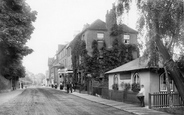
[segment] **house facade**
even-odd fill
[[[67,82],[72,81],[72,74],[73,74],[71,58],[71,46],[70,48],[69,44],[61,45],[59,43],[58,48],[58,49],[54,57],[53,58],[49,58],[48,60],[49,74],[49,78],[50,84],[57,84],[58,87],[60,83],[64,83],[65,84]]]
[[[128,96],[127,100],[133,102],[139,102],[139,101],[136,97],[137,92],[138,94],[138,90],[136,90],[132,84],[139,84],[139,86],[136,86],[140,88],[140,85],[144,85],[145,89],[145,103],[148,105],[151,100],[149,100],[149,94],[152,94],[162,92],[166,92],[167,90],[166,80],[166,76],[163,69],[163,65],[160,63],[159,65],[159,70],[157,71],[154,70],[158,69],[158,68],[152,68],[148,66],[148,60],[142,60],[142,58],[138,58],[121,66],[107,72],[105,73],[107,74],[109,79],[108,78],[109,83],[108,84],[108,88],[112,94],[113,90],[113,85],[116,84],[117,84],[118,88],[118,91],[124,91],[125,87],[126,87],[125,84],[129,84],[130,85],[129,94],[127,94],[132,96]],[[171,91],[175,92],[177,91],[173,83],[173,81],[170,81],[170,85]],[[124,96],[122,95],[121,95],[122,97]],[[133,95],[130,94],[132,93]],[[118,98],[117,96],[116,98]]]
[[[73,51],[74,49],[75,51],[74,44],[78,41],[84,41],[86,45],[87,54],[92,57],[92,53],[93,51],[92,47],[92,43],[94,40],[97,41],[99,51],[101,53],[100,49],[105,45],[103,44],[107,45],[105,47],[110,50],[112,47],[114,39],[110,34],[111,29],[116,23],[116,18],[113,17],[114,10],[111,10],[107,12],[106,17],[106,22],[101,21],[103,20],[98,19],[88,26],[74,38],[70,45]],[[138,32],[123,24],[121,26],[123,32],[124,33],[120,35],[119,40],[118,38],[119,43],[124,44],[138,45],[137,38],[137,36]],[[79,69],[81,68],[75,68],[74,73],[75,81],[79,83],[79,84],[83,84],[86,80],[87,75],[84,74],[83,70]],[[81,63],[82,57],[80,56],[77,57],[73,56],[73,58],[77,58],[75,60],[77,61],[73,62],[73,65],[78,65],[75,67],[79,67],[79,66]],[[132,53],[133,59],[139,58],[138,57],[139,55],[137,51],[132,51]],[[101,74],[100,75],[101,77]]]

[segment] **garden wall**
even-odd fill
[[[1,92],[10,91],[11,89],[11,81],[7,80],[7,79],[0,75],[0,94]]]
[[[127,91],[128,92],[115,90],[110,90],[107,88],[99,88],[95,87],[94,89],[93,87],[93,92],[94,90],[93,94],[96,94],[101,95],[102,98],[109,99],[117,101],[125,102],[136,103],[140,103],[136,96],[137,94],[138,93]]]

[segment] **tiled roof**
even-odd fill
[[[135,30],[131,28],[124,24],[121,24],[120,26],[123,30],[123,32],[128,33],[138,34],[139,33]]]
[[[106,23],[99,19],[98,19],[92,23],[87,29],[88,30],[106,30],[107,32]]]
[[[120,66],[105,73],[107,74],[120,72],[127,71],[137,70],[150,68],[148,65],[148,58],[147,60],[143,60],[143,58],[139,57],[141,58],[138,58],[134,60]],[[159,67],[163,67],[162,64],[159,63]]]

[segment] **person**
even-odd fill
[[[70,81],[69,85],[71,85],[69,87],[72,94],[73,86],[71,82]]]
[[[66,85],[67,89],[67,93],[69,93],[70,84],[68,82]]]
[[[64,83],[60,82],[60,90],[63,90],[63,84]]]
[[[141,89],[137,95],[137,97],[140,101],[142,107],[145,107],[144,96],[145,98],[145,92],[144,85],[141,85]]]

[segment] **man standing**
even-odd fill
[[[140,100],[142,108],[143,107],[145,107],[144,96],[145,96],[145,92],[144,85],[141,85],[141,89],[137,95],[137,98]]]

